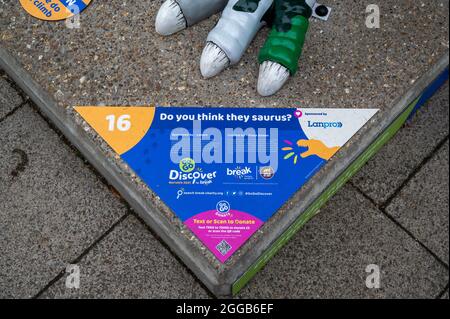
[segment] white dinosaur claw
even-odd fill
[[[155,26],[157,33],[166,36],[170,35],[185,29],[187,25],[185,17],[179,5],[176,1],[172,0],[166,0],[160,8],[156,18]]]
[[[207,43],[203,51],[200,63],[200,67],[201,73],[204,78],[210,78],[218,74],[230,65],[230,60],[223,50],[215,44],[211,42],[207,42]]]
[[[263,96],[269,96],[274,94],[279,91],[289,78],[290,74],[289,70],[280,64],[275,62],[270,61],[266,61],[261,64],[260,69],[257,89],[259,94]]]

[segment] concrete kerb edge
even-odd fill
[[[322,170],[327,169],[328,173],[323,180],[318,183],[311,188],[309,193],[303,195],[303,202],[299,205],[295,206],[286,213],[282,221],[262,240],[255,245],[251,252],[258,251],[256,258],[252,258],[253,262],[250,265],[246,263],[242,268],[235,267],[229,271],[227,282],[231,281],[234,283],[239,280],[254,263],[275,244],[278,238],[283,235],[312,204],[321,196],[323,192],[353,164],[395,121],[398,117],[402,115],[421,95],[448,67],[449,63],[449,55],[447,52],[439,61],[436,65],[423,75],[419,80],[415,82],[413,87],[406,92],[403,96],[393,103],[390,113],[385,113],[380,123],[370,129],[361,139],[358,143],[353,143],[353,146],[341,152],[341,160],[331,162]],[[239,262],[245,261],[245,258],[241,258]]]
[[[332,162],[327,169],[329,173],[306,194],[307,200],[289,210],[273,229],[256,243],[254,247],[229,270],[223,274],[219,274],[211,265],[206,258],[194,249],[187,240],[171,230],[171,225],[166,219],[160,218],[157,210],[150,202],[145,199],[131,182],[122,177],[120,168],[106,158],[92,140],[87,137],[81,128],[58,107],[56,101],[45,92],[4,48],[0,47],[0,66],[24,91],[35,103],[39,108],[83,155],[106,179],[109,183],[115,187],[137,213],[194,273],[214,295],[221,297],[231,296],[233,285],[272,245],[322,193],[337,178],[389,127],[432,82],[449,65],[449,54],[445,54],[436,65],[422,76],[404,96],[393,103],[393,108],[381,118],[377,126],[373,126],[360,140],[342,153],[341,160]]]
[[[81,153],[92,166],[121,194],[134,210],[155,232],[186,265],[206,286],[214,295],[224,295],[223,291],[218,291],[218,275],[205,257],[193,249],[187,241],[175,232],[170,230],[171,226],[168,221],[160,217],[152,203],[144,199],[134,185],[122,177],[120,169],[105,157],[100,150],[94,143],[73,120],[68,118],[57,105],[56,101],[45,92],[40,85],[36,83],[9,52],[0,46],[0,66],[32,100],[46,117],[52,122]]]

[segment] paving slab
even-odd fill
[[[178,262],[175,258],[148,230],[135,216],[129,216],[112,232],[107,236],[88,254],[77,264],[80,268],[80,289],[67,289],[65,283],[65,277],[54,284],[46,293],[40,297],[45,298],[171,298],[209,298],[208,294],[185,267]]]
[[[0,69],[0,119],[1,119],[15,108],[20,105],[23,101],[21,97],[18,93],[10,84],[2,74]]]
[[[415,170],[421,163],[437,146],[449,133],[449,87],[447,82],[445,86],[440,89],[418,112],[412,119],[392,140],[389,144],[385,147],[352,179],[352,183],[373,199],[377,204],[381,205],[385,203],[405,181],[408,177],[409,173]]]
[[[241,293],[241,297],[278,298],[431,298],[439,294],[447,283],[448,271],[414,240],[400,229],[352,186],[345,186],[322,210],[320,214],[304,227],[268,264]],[[381,289],[368,289],[366,285],[366,267],[372,264],[379,265],[381,273]]]
[[[74,153],[33,109],[25,105],[0,124],[0,169],[0,248],[2,252],[0,258],[0,298],[26,298],[34,296],[64,269],[127,212],[127,208]]]
[[[440,257],[448,266],[449,260],[449,143],[447,141],[434,157],[415,175],[393,200],[385,210],[391,215],[420,241]]]
[[[448,73],[448,0],[431,1],[387,0],[381,5],[382,19],[380,29],[368,29],[365,25],[367,3],[330,0],[327,4],[333,7],[333,17],[326,23],[313,20],[301,63],[301,70],[278,95],[268,98],[258,96],[255,89],[258,69],[256,56],[268,30],[261,32],[239,65],[210,80],[203,80],[200,75],[198,63],[207,33],[217,21],[216,17],[169,38],[158,36],[154,30],[154,20],[161,1],[122,2],[118,1],[103,2],[95,1],[81,14],[81,29],[69,29],[64,22],[50,23],[36,20],[23,11],[18,1],[8,0],[6,9],[0,10],[1,37],[0,50],[0,65],[94,166],[114,186],[149,225],[217,296],[234,294],[268,258],[290,234],[289,227],[295,228],[314,214],[302,215],[316,201],[323,203],[383,144],[390,138],[414,107],[414,103],[441,74]],[[224,265],[217,261],[145,184],[140,181],[106,144],[75,115],[73,107],[77,105],[145,105],[149,104],[175,106],[200,105],[242,107],[298,107],[379,108],[380,112],[316,175],[245,245]],[[344,176],[336,184],[332,184],[340,176]]]

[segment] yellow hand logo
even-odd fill
[[[303,158],[310,157],[308,156],[316,155],[321,158],[325,160],[329,160],[334,154],[336,154],[340,147],[335,147],[329,148],[322,142],[318,140],[306,140],[302,139],[296,142],[299,147],[303,147],[308,148],[308,150],[300,155]]]

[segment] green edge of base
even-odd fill
[[[413,111],[420,98],[417,98],[361,155],[329,186],[325,190],[309,207],[304,213],[300,215],[297,219],[271,246],[232,286],[232,294],[236,295],[267,263],[293,236],[299,230],[312,218],[317,214],[321,207],[345,185],[349,179],[355,175],[398,131],[407,120],[410,115]]]

